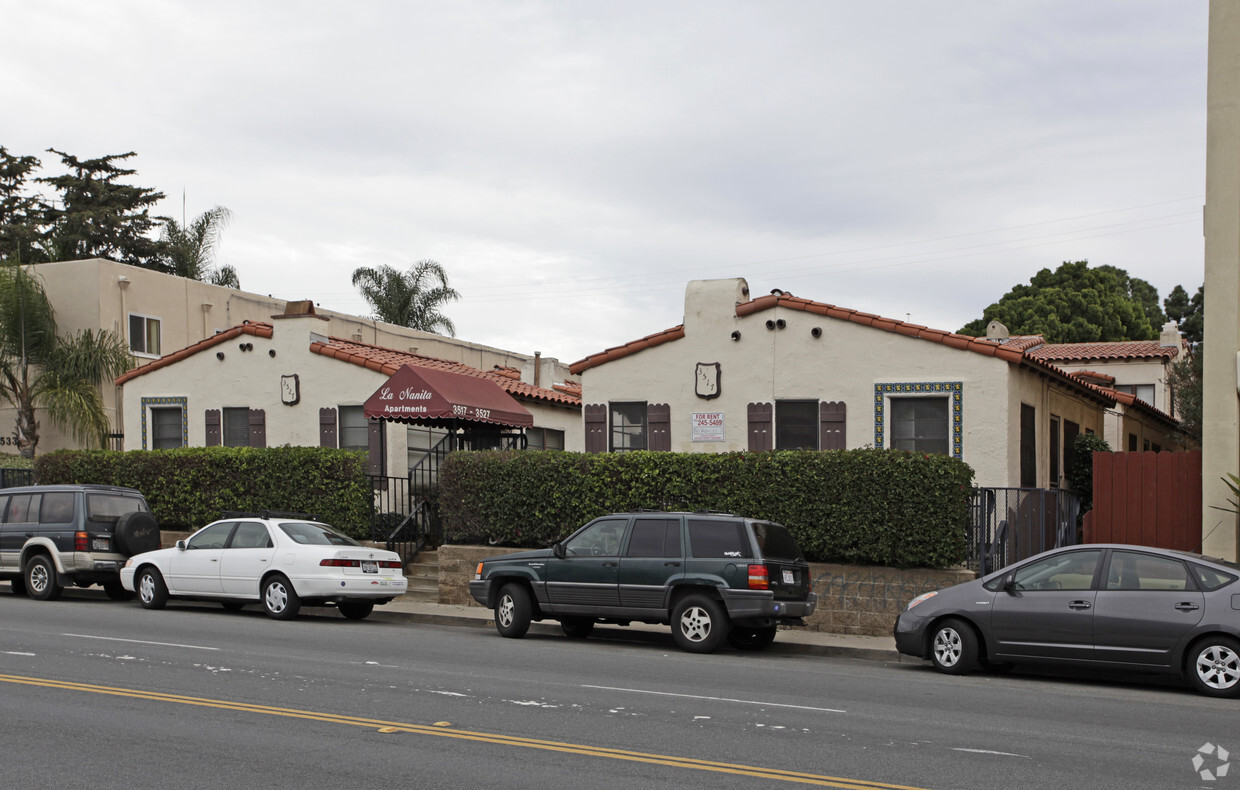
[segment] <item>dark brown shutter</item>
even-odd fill
[[[337,409],[328,407],[319,409],[320,446],[334,448],[338,447],[337,415]]]
[[[608,409],[606,404],[588,404],[584,406],[585,444],[585,452],[590,453],[602,453],[607,451],[608,444],[607,439],[607,427]]]
[[[218,409],[210,409],[205,411],[205,446],[221,446],[221,411]]]
[[[820,450],[840,450],[847,449],[846,440],[846,407],[844,402],[820,402]]]
[[[370,475],[378,477],[386,476],[386,447],[384,425],[383,421],[371,418],[368,422],[368,442]]]
[[[249,409],[249,424],[250,442],[249,446],[262,448],[266,448],[265,417],[265,412],[260,409]]]
[[[748,449],[753,452],[770,451],[773,446],[772,424],[773,420],[773,403],[749,403],[748,408],[748,434],[749,438]]]
[[[648,442],[649,450],[670,452],[671,448],[670,425],[670,406],[666,404],[647,404],[647,418],[649,435]]]

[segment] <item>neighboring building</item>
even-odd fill
[[[1206,202],[1204,211],[1206,320],[1204,341],[1202,478],[1203,482],[1202,532],[1204,553],[1232,560],[1240,559],[1240,536],[1231,493],[1224,481],[1225,476],[1240,474],[1240,275],[1240,4],[1227,0],[1212,0],[1209,9],[1207,112]]]
[[[108,329],[124,338],[140,365],[246,322],[264,322],[286,310],[287,300],[223,287],[101,259],[40,264],[32,268],[41,279],[55,311],[61,333]],[[516,372],[524,382],[536,385],[568,379],[568,369],[555,359],[517,353],[332,311],[315,310],[326,323],[323,334],[361,344],[368,344],[418,355],[457,362],[485,371],[499,366]],[[38,413],[42,433],[37,452],[80,446],[73,438],[54,429],[42,409]],[[127,433],[115,387],[100,388],[106,410],[116,433]],[[16,413],[9,407],[0,409],[0,427],[13,426]],[[127,436],[125,446],[134,446]]]
[[[502,367],[484,371],[464,364],[326,335],[330,321],[307,303],[289,303],[289,314],[270,316],[271,321],[243,323],[152,361],[117,378],[123,393],[126,450],[218,445],[233,446],[330,446],[372,451],[372,474],[404,476],[447,432],[442,425],[424,426],[367,420],[363,407],[368,398],[405,365],[483,380],[505,392],[533,416],[533,427],[523,431],[530,447],[556,449],[581,446],[580,395],[575,383],[544,388],[523,382],[516,369]]]
[[[1090,383],[1027,352],[1044,344],[1040,337],[973,338],[799,298],[781,291],[752,299],[744,279],[689,282],[685,295],[684,324],[577,361],[569,369],[581,379],[586,451],[601,452],[639,449],[703,452],[779,449],[840,449],[872,446],[951,454],[973,467],[978,485],[989,487],[1057,487],[1064,484],[1065,449],[1077,433],[1103,433],[1110,418],[1120,430],[1159,444],[1161,449],[1181,449],[1186,441],[1172,417],[1136,397]]]

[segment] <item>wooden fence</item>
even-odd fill
[[[1200,451],[1181,452],[1094,452],[1093,457],[1093,509],[1085,515],[1083,522],[1084,543],[1121,543],[1200,552],[1202,523],[1202,456]]]

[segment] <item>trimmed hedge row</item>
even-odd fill
[[[196,529],[220,517],[223,510],[261,511],[272,510],[313,513],[354,538],[369,538],[371,491],[365,453],[331,448],[282,446],[273,448],[201,447],[154,451],[63,450],[36,457],[35,470],[39,483],[92,483],[131,487],[143,492],[163,529]]]
[[[598,515],[641,508],[680,510],[713,509],[784,523],[793,533],[810,561],[903,567],[945,568],[963,561],[973,470],[950,457],[893,450],[862,449],[842,451],[780,451],[760,453],[698,454],[639,452],[616,454],[587,454],[564,452],[462,452],[450,454],[440,469],[441,507],[446,543],[488,542],[519,547],[544,547]]]

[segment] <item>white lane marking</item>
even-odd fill
[[[1029,756],[1012,753],[991,750],[957,747],[952,747],[951,750],[962,752],[1000,756],[1005,756],[1018,757],[1026,759],[1031,759]]]
[[[62,636],[77,638],[91,639],[161,646],[177,647],[181,648],[214,651],[219,651],[221,648],[174,643],[169,643],[141,640],[127,639],[111,637],[66,633],[62,633]]]
[[[5,655],[24,656],[32,657],[36,655],[35,653],[10,651],[5,651]]]
[[[675,693],[628,688],[599,686],[595,685],[583,685],[582,688],[586,688],[627,692],[684,698],[711,701],[729,702],[734,703],[787,708],[824,712],[841,713],[847,713],[841,709],[825,708],[751,700],[747,700]]]

